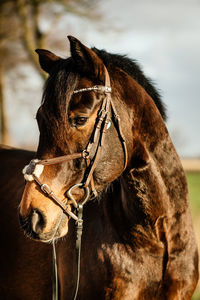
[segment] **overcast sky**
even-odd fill
[[[104,21],[102,21],[101,26],[94,26],[89,22],[84,20],[80,21],[76,18],[68,18],[61,21],[71,24],[66,28],[72,28],[63,33],[63,39],[66,44],[66,35],[72,34],[79,38],[89,46],[95,46],[98,48],[103,48],[111,52],[116,52],[126,54],[130,57],[138,60],[146,75],[153,79],[160,91],[168,109],[168,119],[167,126],[172,136],[176,138],[176,146],[179,154],[183,156],[200,156],[200,96],[199,98],[200,87],[200,0],[142,0],[138,1],[130,0],[105,0],[101,2],[100,8],[104,15]],[[16,138],[16,143],[23,140],[25,132],[22,134],[21,126],[27,127],[27,133],[30,129],[36,140],[38,134],[35,123],[33,119],[27,121],[24,116],[31,111],[32,115],[35,108],[24,108],[21,112],[21,119],[12,131]],[[41,85],[38,78],[34,79],[36,92],[35,90],[35,106],[38,106],[41,96]],[[18,89],[24,88],[23,81],[17,85]],[[29,79],[25,85],[33,84],[33,80]],[[12,97],[12,92],[8,96]]]
[[[96,36],[88,33],[89,41],[92,45],[95,39],[97,46],[106,48],[110,50],[128,54],[129,56],[138,60],[146,74],[154,80],[161,92],[164,101],[168,108],[168,121],[167,125],[173,137],[176,137],[178,150],[181,155],[190,156],[200,155],[200,47],[200,0],[142,0],[138,1],[130,0],[112,0],[105,3],[103,8],[109,19],[109,23],[112,24],[111,19],[121,31],[115,34],[110,30],[107,38],[105,33]],[[105,41],[103,46],[102,40]]]

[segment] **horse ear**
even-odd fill
[[[35,51],[39,56],[39,60],[41,68],[46,72],[50,74],[52,69],[57,61],[61,60],[61,58],[57,56],[53,53],[47,50],[43,49],[36,49]]]
[[[96,54],[96,53],[84,45],[77,39],[72,36],[68,36],[68,38],[70,42],[70,47],[71,55],[75,63],[79,70],[93,77],[98,79],[103,82],[105,81],[104,65],[102,61]]]

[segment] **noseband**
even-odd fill
[[[35,181],[39,186],[41,190],[59,206],[63,209],[62,210],[75,220],[77,224],[77,234],[76,249],[78,254],[77,257],[77,283],[73,299],[76,299],[78,290],[80,270],[80,258],[81,240],[83,219],[82,218],[84,204],[90,199],[90,186],[94,196],[97,196],[94,183],[93,174],[99,158],[102,147],[104,143],[105,133],[109,128],[112,120],[118,134],[119,139],[121,143],[124,155],[124,159],[123,172],[127,165],[127,149],[125,140],[121,130],[120,119],[111,98],[111,93],[110,78],[106,68],[105,69],[105,86],[98,85],[92,87],[79,89],[74,91],[73,94],[81,93],[91,91],[99,92],[105,94],[105,97],[97,114],[96,122],[92,134],[86,147],[82,152],[70,154],[48,159],[41,160],[35,159],[30,162],[29,165],[24,168],[23,172],[24,176],[27,181]],[[38,175],[42,173],[44,166],[58,164],[69,161],[75,160],[76,159],[84,159],[86,163],[86,167],[82,182],[74,185],[66,191],[67,199],[61,200],[57,197],[47,184],[41,182]],[[73,195],[73,191],[78,188],[84,189],[84,198],[79,202],[77,202]],[[77,214],[72,212],[69,207],[71,203],[77,211]],[[91,159],[90,156],[91,152],[95,153]],[[55,247],[54,249],[54,261],[55,259]],[[94,148],[96,152],[92,152]],[[57,299],[56,295],[53,299]],[[54,267],[54,272],[57,267]],[[56,290],[55,294],[57,294]]]

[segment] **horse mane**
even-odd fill
[[[166,110],[166,109],[165,105],[161,99],[160,93],[158,91],[155,87],[152,81],[152,80],[145,76],[140,66],[136,60],[128,58],[126,55],[113,54],[109,53],[104,50],[100,50],[94,47],[95,48],[91,48],[102,60],[106,67],[111,68],[114,66],[119,68],[126,72],[129,75],[141,85],[151,97],[155,103],[161,115],[166,122],[167,117]]]
[[[110,70],[114,67],[118,67],[124,71],[141,85],[149,95],[150,95],[164,120],[166,122],[167,117],[165,104],[164,104],[158,91],[155,87],[151,79],[145,76],[140,66],[136,60],[128,58],[126,55],[113,54],[109,53],[104,50],[100,50],[96,48],[91,48],[102,60],[106,67]],[[71,57],[62,60],[55,65],[54,71],[48,79],[45,86],[43,95],[42,104],[50,97],[49,102],[52,106],[54,102],[54,113],[58,106],[62,103],[61,107],[66,105],[66,92],[70,93],[69,94],[69,98],[70,98],[75,85],[74,83],[77,79],[75,75],[76,69],[73,63],[73,59]],[[61,103],[55,103],[56,95],[59,94]],[[66,83],[69,79],[70,83],[66,91]],[[73,72],[73,76],[70,75],[71,71]]]

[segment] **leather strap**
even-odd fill
[[[76,235],[77,233],[76,240],[76,276],[76,283],[74,293],[72,299],[75,300],[77,296],[78,292],[80,277],[80,265],[81,247],[81,242],[83,227],[83,206],[82,204],[78,204],[77,211],[78,215],[78,219],[76,227]]]
[[[53,260],[53,272],[52,289],[52,300],[58,300],[58,280],[57,263],[57,259],[56,252],[55,241],[54,239],[52,244],[53,250],[53,254],[52,252]]]
[[[111,106],[113,118],[113,121],[116,129],[118,133],[118,135],[122,145],[124,154],[124,166],[123,170],[125,170],[127,165],[128,159],[128,155],[126,143],[124,136],[121,129],[120,117],[117,113],[114,105],[112,101],[111,103]]]
[[[64,212],[65,212],[70,216],[76,221],[78,220],[78,217],[73,213],[71,211],[65,203],[65,202],[60,200],[51,190],[47,184],[43,184],[37,176],[33,175],[35,181],[40,187],[42,191],[58,205],[62,208]]]
[[[68,161],[77,159],[81,158],[85,158],[87,154],[83,150],[83,152],[71,154],[61,156],[53,158],[41,160],[37,163],[44,165],[50,165],[57,164]]]

